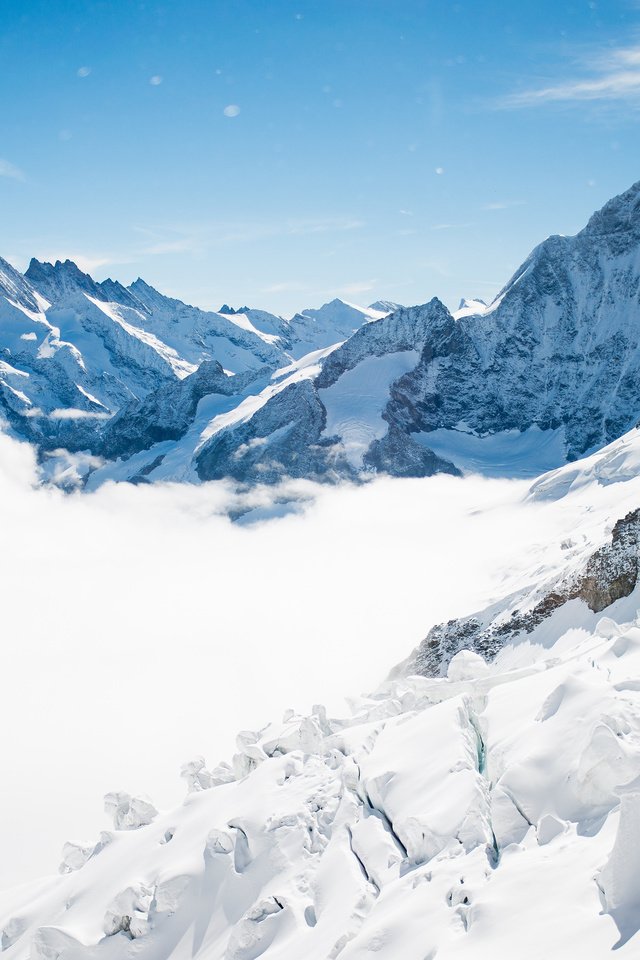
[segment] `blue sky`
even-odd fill
[[[285,313],[339,296],[363,303],[387,297],[410,305],[438,295],[451,307],[463,296],[492,297],[534,245],[550,233],[575,233],[597,207],[640,177],[640,4],[624,0],[556,2],[427,2],[423,0],[189,0],[176,2],[3,0],[0,28],[0,254],[24,269],[31,254],[46,259],[71,257],[100,280],[109,275],[128,283],[140,275],[164,292],[204,306],[246,303]]]

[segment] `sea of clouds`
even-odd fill
[[[501,594],[527,569],[529,551],[558,537],[557,511],[525,501],[526,482],[439,477],[423,480],[380,479],[363,486],[319,487],[299,483],[276,493],[300,500],[299,512],[252,524],[232,522],[227,514],[239,505],[238,493],[225,485],[107,485],[91,495],[40,487],[33,449],[0,433],[0,564],[2,643],[0,718],[3,787],[0,797],[0,888],[56,870],[63,841],[91,839],[107,826],[101,798],[109,789],[148,793],[158,806],[175,805],[185,793],[178,774],[181,763],[201,753],[210,765],[231,756],[239,729],[257,728],[289,707],[307,712],[316,701],[341,714],[347,710],[343,697],[372,690],[437,621],[469,613]],[[273,504],[274,490],[251,493],[253,504]]]

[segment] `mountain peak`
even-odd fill
[[[147,308],[152,307],[163,302],[167,299],[157,289],[153,287],[139,276],[134,282],[129,285],[126,289],[132,294]]]
[[[640,236],[640,181],[636,181],[628,190],[606,202],[603,207],[592,215],[583,231],[578,235],[586,235],[590,237],[598,236],[621,237],[624,233],[637,240]]]
[[[459,319],[463,317],[476,315],[484,313],[487,309],[487,305],[485,301],[479,298],[468,298],[462,297],[457,310],[453,312],[454,319]]]
[[[230,315],[245,314],[249,312],[250,308],[246,305],[238,308],[234,308],[225,303],[219,308],[218,313],[224,315]]]
[[[120,282],[108,278],[98,284],[98,285],[105,295],[108,301],[117,303],[149,313],[148,309],[145,304]]]
[[[386,300],[378,300],[368,305],[367,309],[379,312],[390,313],[394,312],[399,309],[402,309],[402,304]]]
[[[32,284],[34,288],[53,304],[61,299],[79,293],[88,293],[100,300],[106,299],[104,294],[100,287],[89,274],[83,272],[74,261],[68,259],[64,261],[56,260],[54,264],[46,261],[40,261],[36,258],[32,258],[24,277]]]

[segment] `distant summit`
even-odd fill
[[[243,314],[248,313],[250,308],[246,306],[235,309],[224,303],[217,312],[224,315],[232,315]]]

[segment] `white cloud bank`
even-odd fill
[[[304,513],[244,528],[217,514],[230,497],[226,486],[105,486],[97,494],[65,496],[55,489],[34,489],[34,460],[30,448],[0,435],[0,571],[3,647],[1,712],[3,789],[0,799],[0,888],[56,869],[62,842],[93,837],[104,824],[101,796],[109,790],[147,791],[161,807],[180,801],[184,790],[177,773],[182,762],[201,752],[211,764],[231,755],[237,730],[259,726],[288,706],[307,710],[316,701],[341,712],[344,696],[372,689],[396,662],[405,657],[434,622],[476,610],[513,583],[530,564],[535,544],[546,564],[559,532],[553,506],[522,506],[523,483],[442,477],[419,481],[381,480],[361,488],[319,489]],[[562,523],[569,530],[576,518],[563,506]]]

